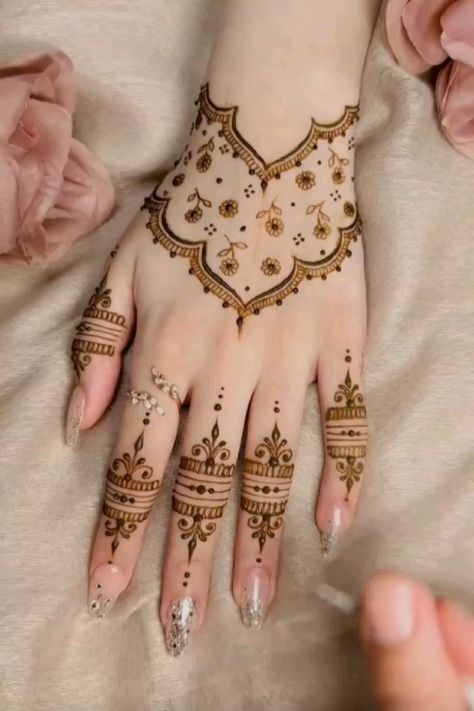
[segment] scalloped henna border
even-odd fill
[[[326,140],[331,143],[337,137],[344,134],[359,118],[359,106],[346,106],[342,118],[331,124],[319,124],[312,118],[308,134],[292,151],[267,164],[260,154],[244,139],[237,126],[238,106],[223,108],[216,106],[209,97],[209,83],[201,87],[198,101],[199,109],[210,122],[217,122],[221,123],[224,136],[233,149],[250,169],[254,170],[263,183],[262,187],[265,188],[268,181],[277,175],[294,167],[298,161],[303,161],[312,151],[316,149],[318,140]]]
[[[297,293],[297,287],[305,277],[309,279],[320,277],[324,278],[341,265],[347,254],[351,241],[360,235],[361,222],[357,212],[353,223],[345,228],[339,228],[339,240],[334,250],[322,260],[315,262],[308,262],[295,257],[292,271],[282,282],[271,289],[263,292],[249,301],[245,303],[235,290],[227,284],[210,267],[207,261],[207,241],[191,242],[180,237],[173,232],[166,219],[166,211],[170,198],[152,197],[146,198],[144,206],[150,213],[150,219],[147,226],[161,245],[167,249],[171,254],[189,258],[191,270],[203,286],[206,292],[211,292],[219,298],[225,307],[232,306],[238,313],[240,321],[250,315],[259,313],[262,309],[281,301],[292,292]]]

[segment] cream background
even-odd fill
[[[109,621],[91,621],[86,612],[86,570],[91,539],[100,508],[104,469],[116,428],[123,391],[105,419],[71,452],[63,442],[64,417],[72,379],[68,349],[73,325],[91,288],[96,284],[104,258],[155,181],[157,169],[164,169],[181,147],[203,71],[215,22],[212,1],[120,0],[4,0],[0,5],[0,62],[24,52],[60,48],[71,56],[81,77],[76,133],[107,164],[119,189],[119,211],[101,230],[77,243],[66,258],[48,269],[0,267],[0,460],[0,707],[6,711],[195,711],[240,710],[362,711],[372,708],[353,625],[319,601],[314,590],[323,579],[356,594],[372,569],[391,567],[417,574],[436,588],[474,605],[473,468],[473,315],[474,163],[454,151],[438,133],[430,87],[396,67],[383,49],[378,29],[366,65],[359,132],[358,191],[365,227],[369,298],[369,328],[367,390],[372,436],[368,471],[358,519],[337,560],[324,566],[312,517],[322,456],[314,392],[309,393],[284,544],[279,594],[263,632],[253,634],[242,627],[230,594],[231,554],[236,505],[229,506],[216,564],[207,627],[188,655],[176,661],[165,653],[157,613],[161,561],[171,485],[169,477],[152,522],[138,570],[128,594]]]

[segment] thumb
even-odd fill
[[[72,345],[71,357],[77,378],[77,384],[73,391],[68,408],[66,440],[70,446],[75,446],[80,429],[87,429],[93,426],[102,415],[112,399],[121,369],[121,354],[130,338],[134,322],[133,277],[135,256],[133,242],[129,240],[124,242],[111,253],[111,258],[99,285],[90,297],[76,330]]]
[[[429,590],[423,585],[398,574],[385,572],[376,574],[368,583],[363,594],[361,609],[361,637],[368,656],[374,694],[383,711],[463,711],[465,706],[461,682],[447,654],[439,627],[435,602]]]

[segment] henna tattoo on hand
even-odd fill
[[[294,468],[292,463],[293,453],[291,449],[287,447],[288,441],[282,437],[276,421],[271,436],[265,438],[255,449],[256,460],[245,458],[244,465],[241,504],[241,509],[251,514],[247,522],[248,527],[253,529],[252,538],[257,539],[260,553],[262,553],[267,538],[274,538],[276,532],[282,525],[288,499]],[[279,408],[275,407],[274,410],[279,412]]]
[[[343,116],[333,124],[321,125],[312,119],[309,132],[293,151],[268,164],[242,135],[237,127],[238,107],[219,108],[212,102],[207,85],[202,88],[198,102],[198,113],[192,129],[197,148],[194,152],[187,147],[174,169],[145,201],[144,207],[151,213],[147,226],[153,234],[153,242],[167,249],[169,254],[189,259],[189,273],[198,279],[206,293],[212,293],[220,299],[223,307],[232,307],[237,311],[239,328],[247,316],[259,314],[263,308],[281,304],[290,294],[297,294],[301,281],[316,278],[326,279],[333,271],[341,271],[343,261],[351,256],[350,245],[361,234],[361,222],[354,203],[352,181],[347,179],[353,164],[349,154],[353,147],[352,127],[358,116],[358,107],[346,107]],[[234,252],[239,242],[236,232],[248,229],[258,242],[237,258]],[[192,231],[186,223],[198,223],[206,211],[213,221],[204,231]],[[234,251],[223,257],[221,244],[223,234]],[[328,249],[321,250],[319,240],[325,240]],[[331,183],[338,187],[331,194]],[[196,186],[189,195],[189,184]],[[216,196],[212,201],[202,195]],[[233,194],[226,182],[232,182]],[[262,289],[262,271],[266,278]],[[230,173],[231,181],[224,177]]]
[[[222,517],[229,496],[235,465],[226,463],[230,457],[230,451],[225,440],[221,439],[218,421],[216,418],[210,437],[203,437],[200,443],[193,445],[191,449],[191,457],[182,455],[172,498],[172,509],[183,517],[178,520],[182,540],[188,541],[188,563],[190,563],[198,542],[205,543],[216,530],[216,520]]]
[[[363,395],[359,390],[359,385],[353,383],[348,367],[344,382],[339,385],[334,395],[334,401],[340,405],[327,408],[325,419],[325,429],[326,449],[329,456],[336,460],[336,470],[340,475],[339,479],[346,484],[346,499],[347,501],[355,483],[360,481],[363,471],[367,448],[367,414]],[[345,361],[351,363],[351,357],[347,354]]]
[[[105,499],[103,507],[103,514],[108,517],[105,522],[105,536],[112,537],[111,548],[113,558],[121,539],[129,539],[131,534],[137,530],[138,524],[143,523],[148,517],[160,488],[160,481],[153,478],[153,469],[140,454],[144,444],[144,430],[134,443],[132,454],[126,452],[120,457],[115,458],[107,473]]]
[[[112,302],[112,296],[111,289],[107,287],[107,272],[89,300],[88,305],[84,312],[80,323],[76,328],[76,336],[72,344],[71,358],[77,375],[87,367],[91,362],[93,355],[104,355],[112,357],[115,353],[116,345],[123,337],[126,327],[125,317],[111,310]],[[118,248],[114,249],[115,254]]]

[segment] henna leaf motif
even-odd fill
[[[293,454],[292,450],[285,446],[289,443],[286,439],[282,438],[277,423],[275,423],[271,436],[272,437],[265,437],[263,441],[255,450],[255,455],[260,459],[261,459],[268,455],[268,463],[272,466],[276,466],[282,463],[287,463],[291,461]]]

